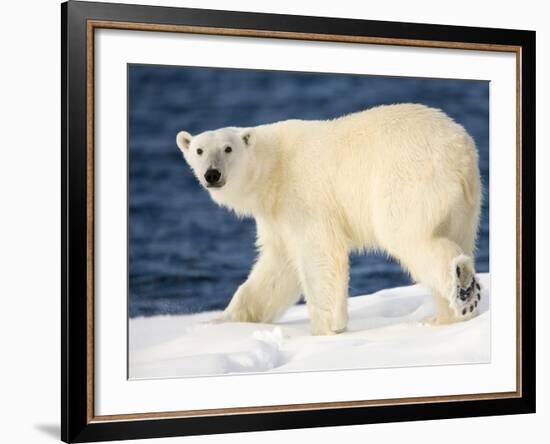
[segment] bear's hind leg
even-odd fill
[[[470,319],[478,314],[481,296],[480,291],[480,286],[476,278],[472,258],[464,254],[462,249],[454,242],[447,238],[437,237],[424,242],[419,245],[415,245],[415,249],[398,256],[401,261],[409,270],[416,281],[424,284],[431,288],[437,307],[436,316],[427,322],[440,325]]]
[[[428,325],[443,325],[448,324],[454,322],[454,312],[451,308],[449,300],[442,295],[436,290],[432,290],[433,299],[436,305],[436,309],[434,315],[429,317],[424,320],[424,323]]]
[[[452,276],[451,306],[454,310],[457,319],[469,319],[477,315],[479,311],[479,307],[481,300],[481,288],[479,283],[476,278],[472,258],[463,254],[456,257],[451,261],[450,272]]]

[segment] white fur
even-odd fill
[[[256,219],[259,256],[247,280],[238,289],[224,313],[223,320],[255,322],[270,322],[303,294],[306,298],[313,334],[333,334],[347,328],[348,258],[350,251],[380,250],[397,259],[415,280],[431,288],[440,310],[434,322],[445,323],[467,318],[477,314],[477,309],[463,317],[456,297],[457,285],[467,286],[474,279],[473,256],[480,209],[481,191],[477,152],[473,140],[460,125],[438,110],[414,103],[377,107],[329,121],[290,120],[246,129],[228,128],[203,133],[194,137],[184,131],[178,134],[178,145],[201,183],[205,185],[204,172],[213,165],[221,171],[224,184],[222,188],[208,188],[211,198],[242,216],[252,216]],[[457,266],[462,266],[460,279],[454,274]],[[225,146],[232,146],[232,153],[224,153]],[[200,157],[196,152],[199,147],[204,151]]]

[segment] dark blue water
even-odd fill
[[[476,141],[480,154],[480,165],[486,197],[488,195],[489,159],[489,83],[484,81],[425,79],[218,69],[130,65],[129,71],[129,312],[131,317],[161,314],[189,313],[224,308],[240,283],[245,280],[255,257],[254,243],[255,229],[253,220],[240,220],[228,211],[216,206],[196,181],[181,156],[175,142],[177,131],[186,130],[193,134],[225,126],[252,126],[287,119],[328,119],[381,104],[416,102],[440,108],[464,126]],[[410,280],[397,264],[380,255],[354,255],[351,259],[350,295],[364,294],[384,288],[410,284]],[[488,271],[489,256],[488,233],[488,199],[484,198],[476,262],[478,272]]]

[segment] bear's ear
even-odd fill
[[[253,133],[251,129],[246,129],[241,132],[241,137],[245,145],[248,147],[252,146],[254,141]]]
[[[191,134],[185,131],[181,131],[177,134],[176,141],[178,146],[182,152],[186,152],[188,149],[191,142],[192,137]]]

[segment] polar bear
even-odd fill
[[[477,314],[481,293],[475,275],[473,258],[481,204],[481,186],[477,151],[473,140],[463,128],[440,110],[417,104],[396,104],[376,107],[327,121],[289,120],[247,128],[227,127],[193,136],[184,130],[176,135],[177,144],[196,177],[214,201],[242,216],[251,216],[256,220],[258,257],[246,281],[238,288],[221,317],[220,321],[271,322],[304,295],[309,313],[312,334],[329,335],[346,330],[349,269],[348,257],[351,251],[383,251],[398,261],[414,280],[429,287],[436,302],[437,312],[430,322],[442,324],[469,319]]]

